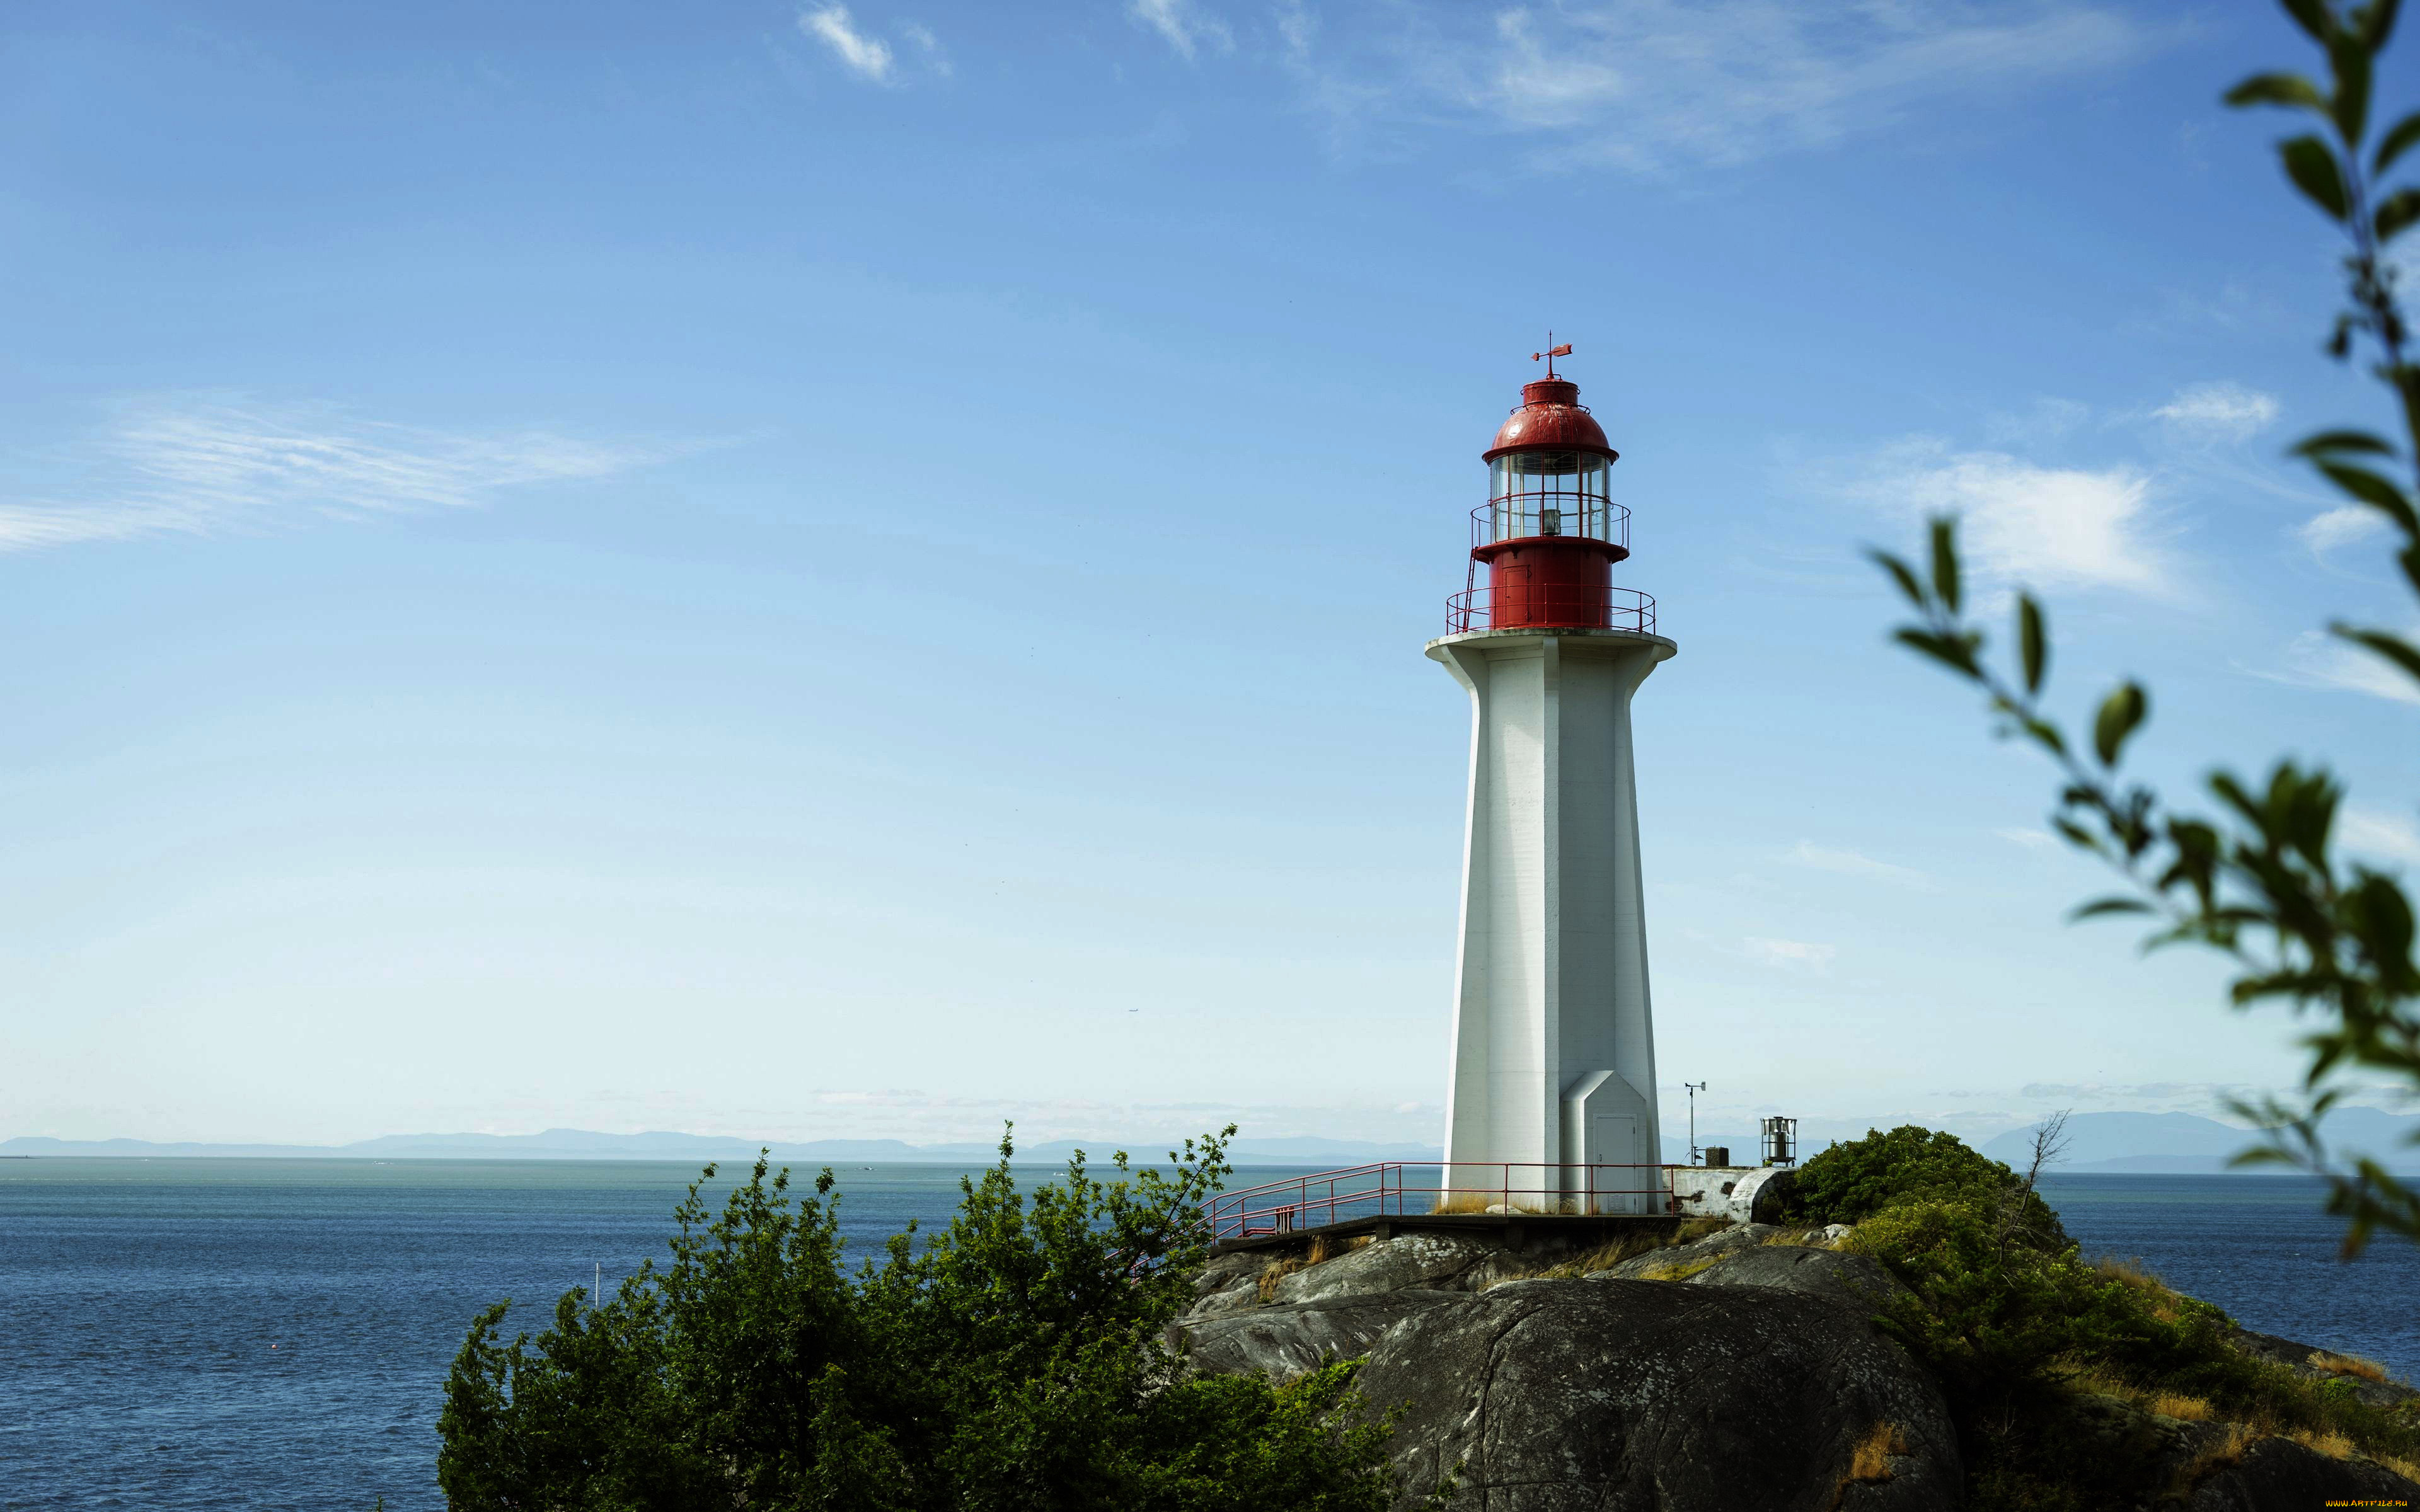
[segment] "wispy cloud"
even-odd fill
[[[846,68],[871,82],[888,84],[893,80],[894,54],[889,43],[860,29],[845,5],[831,4],[801,13],[798,22],[802,32],[825,43]]]
[[[2387,860],[2420,863],[2420,825],[2411,817],[2354,805],[2347,807],[2339,816],[2335,838],[2344,847]]]
[[[1224,21],[1190,0],[1131,0],[1130,12],[1135,18],[1158,33],[1175,51],[1187,59],[1194,58],[1201,48],[1207,46],[1219,51],[1233,50],[1233,35]],[[1298,11],[1291,18],[1298,27],[1303,24]]]
[[[1312,100],[1348,130],[1374,122],[1466,121],[1539,139],[1561,161],[1640,169],[1699,162],[1729,162],[1829,145],[1890,128],[1916,107],[2119,69],[2158,45],[2156,34],[2113,7],[2047,0],[1995,6],[1970,0],[1884,0],[1850,6],[1808,6],[1783,0],[1626,0],[1622,3],[1500,7],[1376,4],[1354,8],[1355,23],[1322,29],[1335,45],[1314,50],[1280,28]],[[1140,10],[1180,0],[1136,0]]]
[[[899,33],[924,55],[928,67],[936,73],[945,78],[954,73],[954,65],[947,56],[936,34],[922,23],[910,21],[900,23]]]
[[[74,481],[0,499],[0,552],[178,533],[198,535],[280,528],[305,519],[476,506],[519,486],[607,476],[660,460],[672,448],[590,443],[539,431],[478,434],[447,433],[365,420],[327,407],[263,404],[173,394],[129,404],[110,426],[57,456],[54,471]]]
[[[2325,632],[2313,630],[2300,633],[2286,646],[2278,668],[2239,667],[2263,679],[2299,686],[2358,693],[2399,702],[2420,704],[2420,682],[2368,651]],[[2406,640],[2420,637],[2420,625],[2404,629]]]
[[[2027,850],[2041,851],[2055,848],[2059,842],[2057,837],[2043,829],[2018,826],[1997,828],[1993,831],[1996,836]]]
[[[1749,937],[1744,941],[1748,956],[1763,964],[1788,969],[1805,970],[1820,974],[1826,969],[1838,953],[1833,945],[1762,937]]]
[[[1931,887],[1931,878],[1921,871],[1871,858],[1853,850],[1821,847],[1802,839],[1783,858],[1792,864],[1817,871],[1883,881],[1921,890]]]
[[[2166,404],[2153,410],[2153,415],[2176,429],[2197,437],[2232,441],[2245,440],[2275,421],[2280,411],[2275,397],[2233,382],[2205,382],[2182,390]]]
[[[2331,508],[2306,520],[2295,533],[2313,553],[2322,553],[2336,548],[2367,539],[2387,530],[2387,520],[2378,510],[2363,504],[2345,504]]]
[[[2063,468],[2039,465],[1999,451],[1959,452],[1936,439],[1917,438],[1886,448],[1870,460],[1862,478],[1851,489],[1903,524],[1937,514],[1955,514],[1962,520],[1962,541],[1975,563],[1988,575],[2047,586],[2102,587],[2164,596],[2173,594],[2173,569],[2162,549],[2167,528],[2154,503],[2150,475],[2133,467]]]

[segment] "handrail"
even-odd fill
[[[1507,594],[1520,599],[1520,627],[1557,626],[1625,629],[1649,634],[1656,633],[1655,599],[1641,591],[1558,583],[1528,583]],[[1448,598],[1450,633],[1496,627],[1492,587],[1478,585]]]
[[[1639,1164],[1474,1163],[1461,1162],[1377,1163],[1315,1173],[1218,1196],[1206,1217],[1214,1239],[1247,1238],[1365,1218],[1462,1212],[1551,1216],[1678,1211],[1670,1165]],[[1407,1181],[1406,1172],[1435,1172],[1435,1180]]]
[[[1501,495],[1470,511],[1472,549],[1507,540],[1557,535],[1602,540],[1621,546],[1627,554],[1630,509],[1599,495],[1572,491],[1543,491]]]

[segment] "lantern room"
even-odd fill
[[[1640,594],[1611,587],[1610,566],[1628,557],[1629,511],[1610,498],[1610,468],[1618,458],[1596,420],[1578,401],[1578,385],[1553,373],[1550,363],[1547,378],[1524,384],[1521,400],[1482,455],[1490,470],[1489,500],[1472,514],[1471,563],[1465,593],[1451,600],[1451,627],[1457,631],[1484,628],[1614,627],[1652,630],[1652,601]],[[1483,587],[1477,579],[1481,565],[1487,569]]]

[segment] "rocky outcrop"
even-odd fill
[[[1939,1389],[1920,1366],[1871,1325],[1906,1289],[1872,1257],[1833,1246],[1848,1229],[1805,1235],[1747,1224],[1600,1265],[1580,1246],[1533,1238],[1517,1252],[1479,1234],[1415,1231],[1370,1241],[1311,1264],[1311,1247],[1228,1254],[1203,1268],[1196,1304],[1166,1338],[1201,1371],[1286,1379],[1336,1358],[1364,1358],[1358,1383],[1373,1412],[1402,1406],[1393,1455],[1411,1492],[1423,1494],[1451,1471],[1464,1489],[1455,1506],[1494,1512],[1723,1512],[1741,1507],[1872,1512],[1958,1507],[1963,1473],[1956,1434]],[[2224,1512],[2420,1497],[2420,1487],[2358,1454],[2336,1458],[2287,1437],[2251,1438],[2234,1424],[2167,1417],[2120,1397],[2086,1395],[2066,1407],[2056,1437],[2108,1470],[2107,1486],[2129,1504]],[[2420,1392],[2329,1368],[2309,1346],[2247,1331],[2236,1345],[2383,1407],[2412,1401]]]
[[[2130,1505],[2183,1509],[2187,1512],[2256,1512],[2361,1503],[2410,1504],[2420,1488],[2374,1461],[2357,1456],[2333,1457],[2288,1438],[2273,1436],[2248,1440],[2235,1424],[2171,1418],[2112,1396],[2093,1394],[2076,1398],[2055,1427],[2060,1440],[2100,1465],[2104,1492]]]
[[[1872,1260],[1823,1249],[1768,1243],[1777,1231],[1756,1224],[1647,1253],[1579,1278],[1505,1279],[1559,1264],[1568,1273],[1574,1251],[1543,1244],[1515,1255],[1479,1236],[1415,1232],[1374,1242],[1317,1264],[1271,1273],[1266,1255],[1223,1257],[1203,1273],[1200,1301],[1168,1336],[1201,1370],[1286,1378],[1334,1358],[1367,1357],[1358,1381],[1373,1411],[1404,1404],[1394,1453],[1411,1491],[1422,1494],[1450,1471],[1466,1489],[1455,1505],[1488,1512],[1557,1512],[1568,1508],[1684,1512],[1747,1507],[1871,1512],[1954,1506],[1962,1472],[1941,1393],[1926,1374],[1866,1321],[1896,1285]]]
[[[1906,1288],[1885,1266],[1868,1256],[1798,1245],[1762,1245],[1740,1248],[1718,1258],[1711,1268],[1685,1278],[1684,1284],[1699,1286],[1758,1287],[1807,1293],[1868,1316],[1884,1310],[1899,1298],[1909,1295]]]
[[[1959,1498],[1962,1472],[1954,1430],[1937,1387],[1919,1367],[1845,1308],[1817,1297],[1758,1287],[1684,1287],[1640,1281],[1536,1280],[1510,1283],[1451,1305],[1419,1310],[1378,1338],[1357,1382],[1373,1409],[1409,1404],[1397,1430],[1395,1458],[1415,1496],[1458,1473],[1464,1506],[1493,1512],[1771,1508],[1777,1512],[1951,1508]]]
[[[2195,1483],[2185,1504],[2190,1512],[2271,1512],[2274,1509],[2340,1505],[2410,1506],[2420,1486],[2366,1458],[2335,1458],[2287,1439],[2272,1437],[2252,1443],[2237,1460],[2213,1469]]]
[[[2331,1369],[2318,1362],[2335,1358],[2308,1345],[2248,1330],[2240,1330],[2231,1339],[2238,1349],[2284,1365],[2307,1380],[2344,1382],[2344,1388],[2360,1400],[2373,1406],[2393,1407],[2420,1401],[2420,1390],[2392,1381],[2371,1380],[2338,1369]]]
[[[1257,1373],[1278,1381],[1317,1367],[1328,1360],[1365,1356],[1396,1323],[1427,1309],[1466,1300],[1463,1293],[1408,1288],[1382,1294],[1274,1305],[1245,1311],[1226,1310],[1202,1317],[1197,1311],[1171,1331],[1171,1344],[1190,1356],[1195,1367],[1212,1374]]]

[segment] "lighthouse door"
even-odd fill
[[[1598,1211],[1621,1212],[1633,1211],[1645,1186],[1641,1172],[1632,1168],[1638,1162],[1636,1117],[1601,1115],[1590,1120],[1588,1163],[1600,1168],[1590,1172],[1592,1187],[1599,1196]]]

